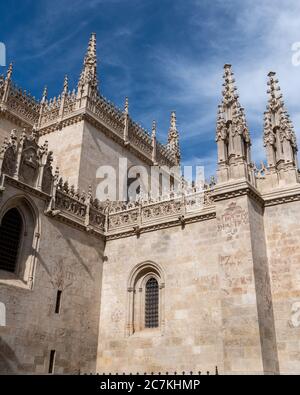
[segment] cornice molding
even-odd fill
[[[300,200],[300,185],[298,184],[294,184],[296,185],[284,188],[281,188],[268,193],[263,194],[262,196],[264,200],[264,203],[266,207],[276,205],[298,201]]]
[[[103,233],[91,226],[86,226],[81,222],[67,213],[58,210],[56,211],[48,210],[50,211],[44,211],[44,214],[48,217],[54,220],[56,220],[69,226],[82,232],[85,232],[90,234],[104,241],[105,241],[105,234]]]
[[[45,201],[49,200],[51,196],[42,191],[30,186],[29,185],[22,182],[9,176],[4,174],[3,177],[4,177],[3,184],[3,192],[5,189],[5,183],[6,183],[14,187],[30,194],[36,197]]]
[[[251,184],[246,180],[240,180],[222,184],[217,184],[212,192],[212,197],[215,202],[235,198],[242,196],[248,196],[262,206],[264,206],[264,200],[262,196],[258,190]]]
[[[183,219],[179,215],[177,219],[166,219],[164,222],[160,221],[149,225],[135,226],[129,229],[118,232],[117,231],[109,233],[106,233],[106,240],[109,241],[118,239],[123,238],[135,236],[139,236],[144,233],[147,233],[163,229],[180,226],[180,227],[184,227],[189,224],[204,221],[211,220],[216,218],[216,212],[214,207],[210,212],[206,212],[201,214],[194,214],[190,216]]]
[[[18,114],[15,113],[9,109],[5,108],[1,108],[0,111],[0,119],[2,118],[12,122],[13,123],[18,127],[23,128],[31,128],[33,127],[33,123],[30,123],[24,119]]]

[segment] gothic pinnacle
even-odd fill
[[[41,102],[42,104],[46,102],[48,94],[48,89],[46,85],[44,88],[42,97]]]
[[[157,121],[153,120],[152,125],[152,137],[153,139],[156,138],[157,128],[156,122]]]
[[[95,62],[97,61],[96,48],[96,33],[92,33],[90,38],[87,51],[86,58]]]
[[[268,167],[275,168],[280,163],[285,166],[297,166],[297,147],[296,134],[292,122],[289,117],[289,115],[285,107],[278,79],[276,77],[276,73],[272,71],[268,73],[268,83],[267,81],[268,88],[267,92],[268,96],[268,101],[267,110],[264,115],[264,146],[266,147],[267,153]]]
[[[233,84],[235,83],[234,74],[232,71],[232,66],[229,64],[225,64],[224,67],[224,73],[223,78],[224,80],[223,85],[224,89],[222,93],[223,99],[223,104],[229,106],[231,105],[238,100],[239,97],[236,92],[237,90],[236,86]]]
[[[175,111],[172,111],[171,116],[171,120],[170,125],[171,129],[176,130],[177,130],[176,125],[176,115]]]
[[[90,84],[94,87],[98,86],[97,85],[97,65],[96,42],[96,34],[92,32],[89,42],[86,54],[84,59],[84,63],[82,71],[80,76],[79,83],[78,85],[82,86],[86,84]]]
[[[129,114],[129,100],[127,96],[125,99],[124,113],[127,115]]]
[[[9,65],[8,70],[7,68],[6,80],[9,81],[11,80],[11,78],[13,70],[13,65],[12,61]]]
[[[63,90],[63,94],[65,94],[65,96],[68,92],[68,77],[69,76],[65,75],[64,82]]]
[[[268,103],[268,109],[275,112],[277,111],[284,106],[284,101],[283,103],[280,87],[278,84],[279,81],[276,77],[276,73],[272,71],[268,73],[268,75],[269,79],[267,84],[268,88],[267,92],[269,96]]]
[[[176,115],[175,111],[172,111],[171,116],[169,133],[168,134],[168,146],[171,151],[172,151],[177,163],[179,164],[180,162],[180,156],[181,158],[179,143],[179,134],[177,128]]]

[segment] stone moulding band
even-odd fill
[[[179,211],[170,215],[164,214],[160,215],[142,223],[138,221],[138,215],[134,217],[134,221],[126,223],[122,225],[110,226],[112,218],[127,216],[131,213],[135,213],[135,208],[111,213],[102,211],[90,206],[91,213],[89,214],[90,221],[86,223],[87,210],[87,206],[86,202],[81,202],[82,210],[79,216],[75,199],[72,203],[70,196],[66,195],[67,200],[56,207],[52,209],[50,206],[52,196],[7,175],[2,175],[0,194],[0,199],[7,185],[26,192],[45,202],[45,215],[82,231],[88,232],[96,237],[106,240],[112,240],[126,237],[137,236],[141,234],[171,227],[182,226],[196,222],[212,220],[216,218],[216,211],[214,203],[201,209],[181,215]],[[265,207],[287,203],[300,200],[300,192],[299,188],[295,189],[293,193],[288,194],[285,192],[280,195],[278,190],[275,194],[269,194],[265,200],[251,188],[245,187],[238,190],[219,194],[215,191],[213,197],[215,202],[226,199],[247,195],[251,198],[263,203]],[[150,207],[159,207],[165,205],[168,201],[154,204],[145,204],[142,208],[146,210]]]

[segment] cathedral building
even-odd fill
[[[102,96],[97,75],[96,36],[92,33],[77,88],[70,93],[66,76],[60,96],[48,99],[46,88],[40,102],[14,84],[12,64],[0,81],[0,374],[29,374],[140,373],[213,371],[217,365],[220,374],[284,374],[300,372],[300,191],[296,136],[274,72],[268,74],[268,98],[262,140],[266,154],[266,163],[258,170],[251,160],[251,138],[243,108],[239,102],[231,65],[224,65],[222,97],[217,116],[216,139],[218,156],[216,181],[187,190],[182,179],[180,188],[171,187],[154,198],[140,189],[135,199],[112,199],[104,201],[97,198],[99,167],[119,168],[120,161],[126,159],[125,176],[132,166],[140,166],[150,173],[152,167],[167,169],[180,165],[180,146],[175,113],[172,113],[167,145],[158,142],[155,122],[150,134],[131,118],[128,99],[122,111]],[[119,192],[127,188],[118,172],[117,181]]]

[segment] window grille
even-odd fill
[[[20,246],[21,232],[23,223],[22,218],[18,210],[14,208],[10,210],[6,213],[2,219],[0,229],[0,269],[3,270],[14,273],[16,269],[18,255],[18,251]]]
[[[147,281],[146,285],[145,300],[145,327],[148,328],[157,328],[159,325],[159,286],[157,280],[154,278],[152,278]]]

